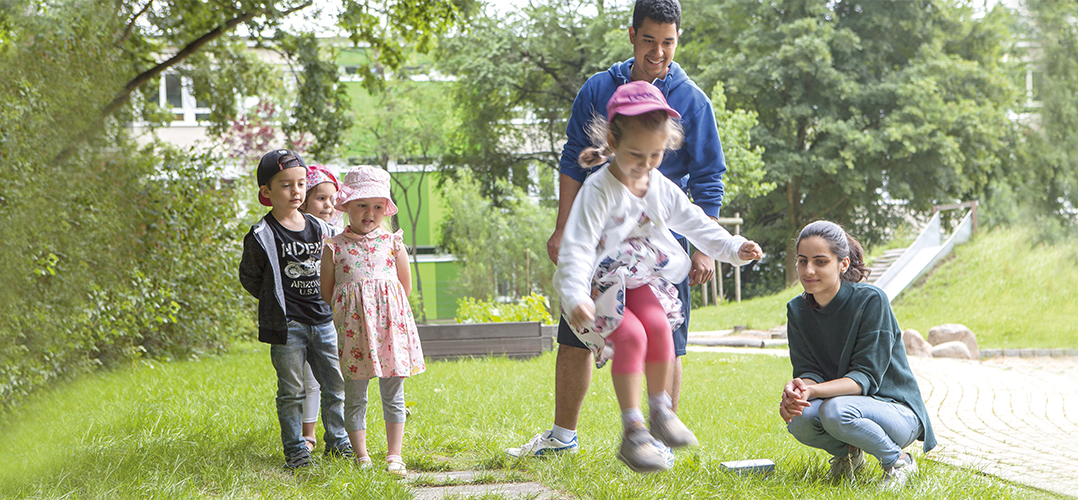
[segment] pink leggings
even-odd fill
[[[643,373],[645,362],[655,362],[672,361],[674,357],[672,332],[665,310],[648,285],[626,290],[624,317],[620,326],[611,333],[608,338],[614,345],[614,356],[612,360],[612,373],[623,374]]]

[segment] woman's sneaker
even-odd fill
[[[564,442],[552,436],[552,431],[548,430],[534,436],[530,441],[521,447],[517,448],[510,448],[505,451],[512,457],[533,456],[539,456],[562,453],[577,453],[579,447],[576,435],[568,442]]]
[[[884,472],[879,484],[881,489],[891,491],[901,490],[909,478],[917,473],[917,465],[910,453],[906,453],[897,460],[893,466],[889,467],[884,467]]]
[[[830,459],[831,468],[828,474],[828,478],[833,481],[839,480],[844,478],[848,481],[853,481],[857,470],[864,465],[865,461],[863,453],[859,448],[850,445],[848,455],[841,457],[834,457]]]
[[[652,414],[650,425],[651,425],[651,434],[660,441],[670,448],[678,448],[688,446],[696,446],[698,441],[693,432],[673,413],[669,411]]]
[[[623,437],[617,458],[627,465],[633,471],[643,473],[655,472],[667,470],[672,467],[674,460],[673,452],[666,446],[656,439],[652,435],[646,428],[641,427],[626,432]]]

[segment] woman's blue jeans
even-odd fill
[[[867,396],[841,396],[833,398],[809,400],[811,406],[803,409],[803,414],[793,418],[787,426],[788,431],[800,442],[811,447],[822,449],[834,456],[842,457],[848,455],[848,445],[852,445],[877,458],[883,467],[890,467],[902,455],[902,449],[914,442],[921,433],[921,424],[915,413],[904,404],[881,401]]]
[[[323,440],[327,450],[335,449],[342,450],[351,448],[344,427],[343,407],[344,399],[344,382],[340,372],[336,330],[332,322],[313,326],[289,320],[286,344],[273,344],[270,349],[271,359],[277,375],[277,387],[276,404],[285,456],[290,458],[308,453],[302,434],[302,406],[306,391],[303,378],[304,361],[308,362],[316,379],[321,387],[321,415],[325,433]]]

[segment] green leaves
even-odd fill
[[[498,200],[505,193],[497,190],[496,179],[509,179],[517,187],[526,188],[530,180],[526,170],[535,163],[556,171],[570,109],[577,92],[589,76],[633,55],[627,40],[626,28],[631,16],[622,8],[595,9],[597,2],[583,0],[570,2],[535,2],[515,13],[499,17],[482,17],[471,20],[468,33],[443,40],[439,45],[437,65],[439,71],[457,77],[453,87],[453,99],[460,125],[453,135],[446,163],[469,167],[474,171],[483,191]]]
[[[342,141],[344,132],[353,125],[350,116],[351,102],[344,86],[339,80],[338,69],[332,49],[323,47],[313,34],[309,33],[298,36],[278,34],[278,42],[285,52],[303,71],[297,75],[298,86],[294,105],[291,109],[290,120],[283,125],[291,149],[303,140],[303,135],[310,132],[314,142],[307,149],[313,158],[327,159],[333,157],[338,144]]]
[[[989,179],[1002,173],[1013,148],[1014,126],[1007,116],[1016,98],[1015,87],[1002,75],[999,57],[1011,36],[1001,10],[979,18],[969,9],[931,0],[881,3],[868,8],[856,2],[778,1],[761,4],[731,0],[711,6],[693,0],[685,1],[686,22],[680,55],[691,76],[698,67],[697,81],[705,86],[721,81],[726,85],[729,107],[754,111],[760,123],[752,132],[752,145],[763,146],[764,181],[773,183],[770,194],[753,199],[736,199],[733,208],[749,215],[745,230],[776,254],[804,223],[823,217],[845,224],[868,244],[886,237],[897,214],[889,200],[902,200],[902,210],[929,211],[934,203],[984,197]],[[729,175],[736,176],[738,165],[731,164]]]
[[[546,297],[533,292],[514,303],[507,303],[477,300],[472,297],[457,299],[457,312],[454,320],[459,323],[485,323],[537,321],[546,324],[551,323],[550,304]]]
[[[442,243],[446,250],[457,258],[460,265],[456,282],[458,291],[464,296],[515,299],[536,292],[549,297],[553,296],[552,278],[554,266],[547,256],[546,242],[553,229],[556,210],[539,205],[520,190],[516,190],[502,184],[499,188],[511,194],[500,208],[481,194],[477,181],[466,171],[461,171],[458,180],[449,180],[444,183],[442,199],[448,200],[442,230]]]

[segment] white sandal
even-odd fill
[[[368,469],[372,467],[372,459],[368,456],[361,457],[357,455],[354,460],[356,466],[360,469]]]
[[[392,458],[387,460],[386,471],[392,474],[400,477],[404,477],[407,475],[407,471],[406,466],[402,459],[398,458]]]

